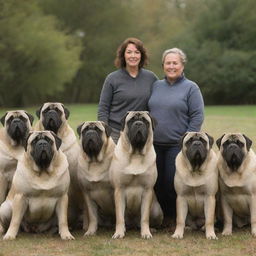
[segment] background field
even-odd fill
[[[256,238],[252,238],[249,227],[235,231],[231,237],[222,237],[219,230],[216,231],[219,241],[209,241],[205,239],[203,232],[186,231],[183,240],[178,240],[171,239],[172,230],[167,229],[159,230],[153,234],[153,239],[149,240],[141,240],[139,230],[128,231],[125,238],[121,240],[111,240],[113,230],[99,230],[97,236],[86,238],[83,237],[83,231],[72,232],[76,239],[75,241],[61,241],[57,235],[33,234],[28,234],[20,233],[15,241],[0,241],[0,256],[18,256],[22,255],[31,256],[52,256],[59,255],[64,256],[68,255],[79,256],[104,256],[111,255],[124,256],[133,254],[137,256],[152,255],[170,255],[174,256],[179,255],[190,256],[194,255],[201,256],[205,255],[210,256],[225,256],[256,255]],[[208,106],[205,110],[205,121],[202,129],[207,132],[216,139],[226,132],[242,132],[253,140],[253,148],[256,149],[256,106]],[[69,121],[74,130],[82,121],[91,120],[96,120],[97,105],[92,104],[88,105],[66,105],[71,113]],[[37,107],[25,109],[34,115]],[[7,109],[0,109],[0,115],[1,117]]]

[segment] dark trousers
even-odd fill
[[[163,211],[165,217],[176,217],[176,193],[174,187],[174,177],[176,169],[175,166],[175,161],[176,157],[180,150],[180,146],[168,146],[170,147],[164,146],[154,145],[156,153],[156,161],[158,173],[158,177],[155,186],[155,190],[157,198]]]

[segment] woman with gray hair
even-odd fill
[[[184,52],[177,48],[165,50],[162,57],[162,64],[165,77],[163,80],[159,80],[154,83],[152,93],[148,105],[150,113],[157,121],[157,125],[154,131],[154,145],[157,157],[156,161],[157,165],[158,175],[157,181],[155,187],[156,194],[165,216],[164,223],[168,225],[175,220],[176,212],[176,193],[174,187],[175,163],[175,159],[180,149],[180,140],[184,133],[191,131],[200,131],[204,118],[204,104],[201,92],[197,84],[184,76],[184,68],[186,61],[186,56]]]

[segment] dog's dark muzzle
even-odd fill
[[[13,140],[19,143],[21,143],[23,140],[28,130],[26,124],[22,120],[18,118],[14,118],[11,122],[8,129],[8,133]]]
[[[43,124],[46,130],[50,130],[56,133],[56,135],[62,123],[60,115],[54,110],[51,110],[47,112],[44,116]]]
[[[92,129],[91,129],[83,133],[82,146],[84,151],[90,158],[95,157],[97,157],[101,150],[103,145],[103,142],[100,135],[96,130]]]
[[[133,148],[135,149],[142,150],[146,143],[148,136],[148,128],[146,124],[142,121],[139,120],[132,123],[129,129],[128,133],[128,137]]]
[[[199,169],[201,165],[202,165],[205,160],[207,156],[207,150],[201,141],[194,141],[188,148],[186,152],[188,160],[189,160],[193,168],[193,170],[198,169]]]
[[[38,167],[39,167],[42,169],[47,169],[49,166],[52,160],[54,154],[51,146],[49,142],[48,143],[45,139],[41,139],[39,140],[38,140],[34,147],[34,149],[31,154],[34,160]]]
[[[236,171],[241,165],[243,161],[244,155],[244,154],[241,148],[235,143],[231,143],[226,149],[223,153],[223,156],[231,170]]]

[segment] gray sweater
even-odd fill
[[[154,82],[152,93],[148,105],[150,113],[156,120],[157,124],[154,133],[154,143],[160,145],[174,145],[178,144],[182,135],[188,131],[200,131],[204,118],[204,102],[199,88],[197,84],[187,79],[182,75],[175,83],[171,84],[165,79]]]
[[[143,111],[148,110],[147,107],[148,101],[151,94],[153,84],[157,79],[156,75],[152,72],[148,70],[144,69],[140,69],[139,73],[135,78],[129,75],[126,69],[118,69],[107,76],[104,83],[101,93],[98,109],[98,120],[105,122],[115,129],[120,130],[121,128],[121,120],[125,115],[127,111]]]

